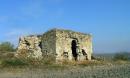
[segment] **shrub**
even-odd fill
[[[9,42],[4,42],[0,44],[0,51],[5,52],[11,52],[15,51],[14,46],[14,45]]]
[[[121,60],[124,61],[128,61],[129,59],[129,57],[124,53],[119,53],[115,54],[115,55],[113,59],[115,61]]]
[[[96,56],[91,56],[92,61],[93,60],[102,61],[106,60],[102,57]]]
[[[5,53],[0,53],[0,57],[1,61],[3,59],[12,59],[13,58],[15,53],[13,52],[7,52]]]
[[[45,65],[49,65],[54,63],[55,61],[55,57],[54,56],[50,54],[51,55],[44,55],[43,53],[42,63]]]
[[[13,59],[8,59],[2,60],[2,61],[1,65],[4,66],[21,66],[28,65],[28,63],[22,60],[15,58],[11,58]]]
[[[84,61],[78,62],[78,65],[83,66],[93,66],[104,65],[104,62],[93,60],[95,61]]]

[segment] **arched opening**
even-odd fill
[[[71,46],[72,52],[72,54],[75,60],[77,60],[77,55],[78,57],[77,50],[77,41],[76,40],[72,40]]]

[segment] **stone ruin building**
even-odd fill
[[[86,34],[78,32],[70,31],[72,30],[57,29],[53,29],[46,32],[42,35],[32,35],[24,37],[22,37],[19,39],[19,43],[18,50],[16,54],[17,58],[18,57],[23,55],[27,57],[38,58],[44,58],[43,55],[53,55],[55,60],[57,61],[68,60],[73,61],[71,60],[80,61],[87,60],[91,60],[92,50],[92,38],[90,34]],[[30,52],[24,51],[22,50],[27,50]]]

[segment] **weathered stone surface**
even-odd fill
[[[32,36],[24,37],[20,38],[20,42],[19,43],[17,55],[19,54],[19,50],[24,49],[33,51],[32,52],[27,54],[28,56],[26,57],[30,57],[31,56],[37,58],[42,56],[42,54],[45,55],[52,55],[54,56],[54,60],[58,61],[67,60],[71,60],[69,61],[73,60],[80,61],[87,60],[91,60],[92,50],[92,38],[90,34],[86,34],[78,32],[76,32],[69,30],[57,29],[53,29],[49,31],[44,33],[43,35],[39,36]]]
[[[16,57],[18,57],[22,56],[24,57],[26,57],[29,58],[27,57],[32,58],[42,58],[42,54],[40,45],[41,41],[41,38],[37,36],[28,36],[26,37],[21,37],[19,41],[18,52],[17,50]],[[26,55],[24,56],[22,55]],[[21,56],[19,56],[19,55],[20,55]]]
[[[82,60],[87,60],[85,59],[91,60],[92,48],[92,44],[91,35],[87,34],[83,34],[83,33],[76,32],[69,30],[61,30],[57,29],[56,32],[56,48],[57,58],[55,59],[60,60],[61,60],[65,58],[67,58],[63,55],[65,51],[68,56],[68,58],[66,59],[71,60],[75,60],[73,59],[81,61]],[[76,51],[74,51],[76,53],[73,53],[73,49],[72,50],[73,46],[73,42],[75,42],[74,45],[74,49],[76,49]],[[83,49],[85,53],[82,52]]]

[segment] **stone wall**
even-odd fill
[[[41,36],[39,35],[40,36],[36,35],[32,35],[32,36],[21,37],[19,40],[19,44],[17,52],[15,56],[17,57],[21,57],[24,58],[22,57],[27,58],[42,58],[41,45],[40,47],[41,41]]]
[[[83,33],[76,32],[69,30],[58,30],[57,28],[56,33],[56,48],[57,58],[55,59],[60,60],[66,59],[69,60],[73,60],[74,58],[72,52],[72,42],[74,39],[77,43],[77,55],[78,53],[77,57],[77,60],[87,60],[85,59],[91,60],[92,48],[92,42],[91,35],[87,34],[83,34]],[[84,52],[88,55],[83,55],[82,50],[84,50]]]
[[[41,42],[42,40],[42,51],[44,55],[50,55],[54,57],[57,55],[56,54],[56,32],[54,28],[53,30],[51,30],[43,34],[42,37]],[[43,58],[44,58],[44,57],[43,56]],[[56,58],[54,58],[54,59],[55,59]]]
[[[25,53],[26,57],[30,57],[37,58],[41,57],[44,58],[43,55],[49,56],[50,55],[54,57],[54,60],[79,60],[77,61],[84,60],[91,60],[92,48],[92,38],[90,34],[86,34],[78,32],[76,32],[69,30],[57,29],[53,29],[51,30],[46,32],[42,35],[36,35],[38,36],[32,35],[34,36],[21,37],[19,43],[18,50],[16,54],[16,56],[20,55],[21,56],[20,54],[22,54],[26,51],[22,52],[20,51],[23,50],[27,50],[29,51]]]

